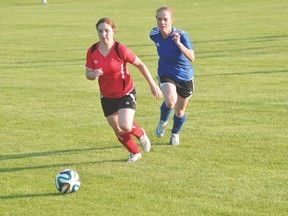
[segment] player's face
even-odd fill
[[[98,30],[98,36],[101,42],[102,41],[106,43],[111,40],[113,40],[113,38],[114,32],[112,28],[109,24],[105,23],[101,23],[100,25],[99,23]]]
[[[169,33],[167,32],[171,30],[171,28],[173,21],[171,17],[171,14],[166,10],[161,10],[163,11],[159,11],[156,18],[157,18],[157,25],[161,32],[162,31],[167,33]]]

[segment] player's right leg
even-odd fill
[[[177,98],[176,87],[174,83],[166,82],[160,84],[161,89],[164,96],[165,100],[162,104],[160,108],[160,119],[155,131],[157,137],[163,137],[165,132],[166,126],[167,126],[170,115],[174,107],[176,102],[177,102]]]

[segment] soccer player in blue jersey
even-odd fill
[[[194,89],[194,72],[191,63],[194,61],[195,57],[192,44],[187,33],[172,26],[174,20],[173,9],[170,7],[164,6],[157,9],[156,13],[157,27],[153,28],[150,33],[150,38],[155,43],[159,57],[158,66],[158,80],[165,99],[160,108],[160,120],[156,129],[156,133],[157,137],[163,137],[172,110],[174,109],[173,126],[170,138],[170,145],[179,145],[179,134],[186,119],[185,110],[189,100],[193,93]]]

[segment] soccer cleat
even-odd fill
[[[157,127],[155,133],[156,131],[156,136],[160,138],[161,137],[163,137],[165,132],[166,126],[168,122],[164,122],[163,120],[160,120]]]
[[[141,153],[135,153],[137,154],[130,153],[129,157],[128,158],[127,163],[131,163],[135,162],[141,158]]]
[[[146,153],[150,151],[151,147],[151,143],[147,135],[146,134],[144,129],[142,127],[143,132],[144,132],[143,134],[140,138],[140,142],[142,146],[144,152],[146,152]]]
[[[170,144],[174,146],[179,145],[179,134],[175,134],[171,133],[170,140]]]

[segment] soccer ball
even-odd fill
[[[47,3],[47,1],[45,0],[41,0],[41,4],[44,5],[48,4]]]
[[[80,179],[78,173],[74,170],[70,169],[66,169],[61,171],[56,175],[55,182],[55,183],[57,190],[61,193],[71,193],[75,192],[79,189],[80,185]]]

